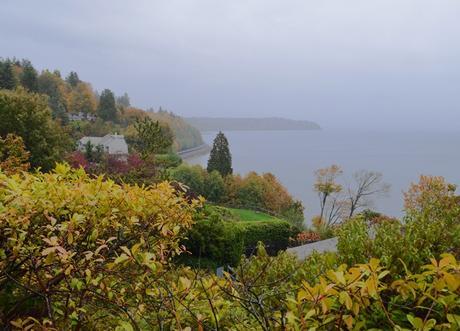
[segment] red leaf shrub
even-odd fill
[[[79,151],[76,151],[72,153],[67,157],[67,160],[71,166],[71,167],[76,168],[83,167],[86,171],[87,167],[88,169],[89,163],[86,159],[84,154],[83,153]]]
[[[291,238],[290,243],[291,241],[291,246],[297,246],[306,244],[318,241],[321,239],[319,233],[311,231],[303,231],[298,234],[295,238]]]

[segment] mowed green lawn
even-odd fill
[[[236,216],[238,217],[240,221],[246,222],[259,221],[280,221],[280,219],[270,215],[264,213],[246,209],[245,209],[226,208],[229,210]]]

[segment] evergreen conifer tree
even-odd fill
[[[97,110],[98,114],[103,120],[110,121],[115,121],[117,117],[117,111],[115,99],[114,95],[112,91],[108,89],[106,89],[101,92],[100,98],[99,105]]]
[[[37,72],[29,60],[23,60],[22,65],[23,70],[20,76],[20,81],[22,86],[27,90],[31,92],[37,92],[38,90],[38,76]]]
[[[77,73],[73,71],[72,70],[66,78],[66,82],[73,87],[75,87],[81,82]]]
[[[13,66],[12,62],[8,59],[4,61],[0,61],[0,89],[8,89],[12,90],[17,86],[16,81],[13,70]]]
[[[231,155],[228,144],[228,141],[224,134],[220,131],[214,140],[213,145],[208,162],[207,167],[207,171],[210,173],[215,170],[219,172],[223,176],[229,175],[233,173]]]

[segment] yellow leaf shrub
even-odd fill
[[[185,230],[192,226],[192,214],[201,201],[187,201],[166,182],[150,187],[119,185],[102,177],[92,178],[82,170],[71,170],[69,166],[61,164],[50,174],[25,174],[9,176],[0,173],[0,287],[1,317],[4,324],[19,318],[26,322],[28,316],[47,317],[50,325],[59,329],[72,325],[90,328],[107,314],[133,319],[137,312],[125,307],[141,307],[145,289],[151,287],[158,276],[167,271],[169,260],[183,250],[178,243]]]

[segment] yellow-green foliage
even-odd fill
[[[460,330],[460,265],[452,255],[446,254],[439,261],[432,259],[431,263],[423,267],[423,272],[414,275],[407,271],[403,277],[394,278],[387,269],[382,267],[378,259],[372,259],[367,263],[348,268],[344,265],[321,274],[311,283],[300,278],[303,270],[308,270],[308,264],[299,264],[291,257],[283,253],[277,258],[271,258],[262,252],[259,256],[243,261],[240,267],[223,277],[197,275],[191,272],[186,276],[179,277],[172,286],[177,302],[174,309],[169,312],[169,320],[164,315],[163,325],[192,329],[301,330]]]
[[[284,251],[275,257],[268,256],[264,248],[259,246],[257,255],[242,259],[241,263],[220,277],[207,272],[173,266],[171,258],[184,250],[179,243],[183,233],[191,227],[193,214],[201,201],[187,201],[166,182],[150,187],[118,185],[101,177],[91,178],[81,170],[71,170],[65,165],[59,165],[53,173],[0,175],[0,323],[2,328],[56,330],[333,330],[460,330],[460,265],[453,254],[439,254],[434,244],[430,251],[423,252],[425,266],[414,262],[413,257],[391,249],[394,234],[401,233],[397,223],[384,228],[386,233],[377,233],[376,240],[382,243],[381,259],[367,257],[365,248],[360,250],[360,255],[344,254],[346,261],[365,256],[364,262],[350,266],[336,264],[344,259],[334,254],[314,254],[302,262]],[[416,225],[439,225],[438,221],[429,223],[407,223],[403,245],[407,245],[410,239],[432,239],[412,234]],[[353,232],[364,238],[363,223],[357,219],[342,230],[342,235],[352,238]],[[457,241],[440,246],[456,253],[458,249]],[[449,218],[450,225],[457,223],[453,213],[458,208],[454,203]],[[401,270],[395,270],[393,260],[400,257]],[[437,258],[426,259],[428,252]],[[341,247],[350,253],[352,247]]]
[[[431,264],[424,266],[422,273],[413,275],[407,272],[405,276],[399,279],[392,279],[390,272],[381,266],[378,259],[372,259],[366,264],[361,264],[349,269],[343,266],[320,277],[316,284],[303,283],[293,302],[288,304],[289,310],[287,317],[288,323],[297,328],[332,328],[360,330],[372,328],[401,330],[407,328],[415,330],[448,329],[458,329],[460,320],[459,288],[460,284],[460,266],[452,255],[445,254],[440,261],[431,260]]]
[[[8,177],[0,172],[0,315],[5,324],[8,320],[33,316],[44,316],[58,329],[67,328],[71,325],[88,328],[95,327],[107,314],[128,319],[138,311],[128,311],[121,307],[139,307],[143,301],[143,297],[151,288],[159,275],[167,270],[169,259],[182,251],[179,240],[183,232],[191,226],[193,212],[199,201],[188,201],[181,196],[166,182],[152,187],[142,187],[116,184],[102,177],[91,178],[81,170],[72,170],[66,165],[58,165],[54,172],[47,174],[25,174]]]
[[[23,171],[28,171],[30,166],[29,161],[30,154],[25,148],[24,143],[22,138],[13,134],[7,134],[3,140],[0,136],[0,168],[3,172],[7,174],[11,174]]]

